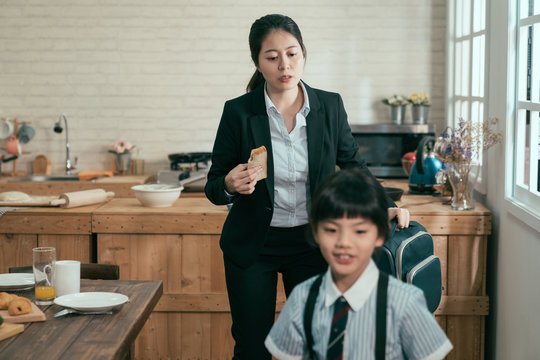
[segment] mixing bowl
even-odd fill
[[[130,189],[134,190],[136,197],[143,206],[150,207],[170,207],[178,199],[183,188],[183,186],[176,184],[144,184],[134,186]]]

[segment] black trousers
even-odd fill
[[[282,274],[285,290],[287,297],[297,284],[315,275],[323,272],[327,269],[327,265],[319,250],[308,245],[304,238],[307,225],[288,229],[278,228],[270,228],[267,240],[257,261],[252,265],[246,268],[240,267],[224,256],[226,281],[233,324],[231,330],[235,343],[233,360],[256,360],[272,359],[264,345],[264,341],[270,330],[275,318],[278,273]]]

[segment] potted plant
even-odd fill
[[[108,152],[115,154],[116,158],[115,159],[116,167],[117,171],[123,174],[130,170],[131,164],[131,152],[135,146],[130,143],[131,142],[121,139],[116,142],[112,144]]]
[[[429,111],[429,107],[431,106],[429,99],[429,95],[425,93],[421,92],[419,93],[415,93],[411,94],[408,98],[408,102],[412,104],[412,114],[413,124],[426,124],[428,120]]]
[[[382,103],[390,106],[391,121],[397,124],[401,124],[404,122],[405,110],[408,103],[407,99],[403,96],[395,94],[391,96],[382,100]]]

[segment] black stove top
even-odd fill
[[[168,158],[170,162],[170,170],[183,170],[187,167],[191,167],[194,170],[199,170],[207,167],[209,161],[210,161],[212,153],[208,152],[193,152],[189,153],[181,153],[169,154]]]

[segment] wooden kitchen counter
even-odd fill
[[[82,207],[67,209],[56,207],[32,207],[22,208],[8,212],[0,217],[0,234],[4,233],[19,234],[85,234],[89,235],[92,233],[91,224],[92,214],[95,209],[102,205],[101,203]]]
[[[92,226],[94,233],[125,233],[148,234],[220,234],[225,219],[227,215],[227,208],[223,206],[215,206],[204,197],[181,197],[171,207],[159,208],[151,208],[142,206],[139,201],[134,198],[124,198],[114,199],[93,211]]]
[[[224,359],[232,357],[233,342],[230,333],[231,322],[219,238],[223,223],[227,215],[227,207],[212,205],[204,196],[186,197],[182,195],[170,208],[145,208],[134,198],[115,198],[106,203],[71,209],[49,208],[36,208],[12,211],[0,217],[0,272],[7,272],[8,266],[31,265],[31,247],[48,245],[57,247],[57,258],[119,264],[121,280],[163,280],[163,295],[135,343],[135,357],[149,359],[176,358]],[[435,314],[437,320],[454,345],[454,350],[449,354],[448,359],[483,359],[484,321],[489,312],[489,300],[485,293],[487,236],[491,233],[491,212],[479,203],[473,211],[454,211],[444,204],[445,198],[422,195],[404,195],[398,205],[409,209],[412,219],[424,225],[433,236],[435,253],[441,260],[444,287],[442,301]],[[281,284],[278,290],[277,312],[286,301]]]
[[[53,195],[58,196],[63,193],[99,188],[114,192],[116,197],[134,197],[134,193],[131,189],[132,186],[144,184],[150,176],[144,175],[139,176],[131,175],[125,176],[104,177],[93,180],[83,181],[56,181],[32,182],[28,181],[20,182],[10,182],[14,177],[0,177],[0,192],[11,191],[19,191],[24,192],[30,195]]]
[[[94,248],[93,244],[91,224],[92,212],[102,204],[96,204],[87,206],[69,209],[65,209],[57,207],[30,207],[9,211],[0,217],[0,273],[7,273],[10,267],[32,265],[32,249],[39,246],[52,246],[56,248],[57,260],[77,260],[87,263],[92,262]]]

